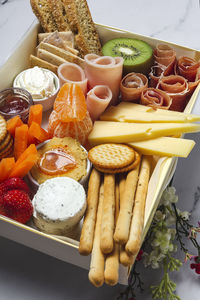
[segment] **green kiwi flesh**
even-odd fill
[[[148,74],[152,65],[153,61],[153,50],[151,46],[145,42],[137,39],[127,38],[118,38],[110,40],[103,45],[102,51],[104,56],[121,57],[123,57],[124,61],[123,68],[124,66],[124,73],[136,72],[139,73]]]

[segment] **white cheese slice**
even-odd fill
[[[141,154],[148,155],[171,156],[182,157],[187,157],[193,148],[195,144],[194,140],[185,139],[170,137],[159,137],[159,138],[143,141],[129,143],[130,146],[134,147],[134,149],[139,151]]]
[[[152,122],[174,122],[172,123],[179,122],[191,122],[200,121],[200,117],[199,115],[189,114],[178,112],[161,109],[156,109],[156,110],[150,107],[142,105],[126,102],[121,102],[119,105],[110,107],[101,115],[100,120],[105,121],[131,122],[137,122],[141,123]]]
[[[168,136],[180,134],[188,132],[195,132],[200,131],[200,125],[193,123],[136,123],[114,122],[100,121],[96,121],[92,130],[88,138],[90,144],[93,145],[112,142],[117,143],[126,143],[140,141],[144,140],[151,139],[163,136]]]

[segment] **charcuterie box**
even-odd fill
[[[3,216],[0,216],[0,235],[25,245],[62,260],[81,267],[89,269],[90,257],[80,256],[78,249],[78,241],[76,240],[65,237],[52,236],[39,231],[31,226],[21,224]],[[37,33],[40,28],[38,23],[34,22],[8,59],[0,68],[0,90],[12,86],[12,82],[16,75],[28,67],[30,54],[34,53],[37,41]],[[145,216],[143,238],[144,238],[148,230],[157,207],[163,191],[172,178],[176,168],[177,158],[160,158],[157,162],[151,176],[146,202]],[[137,38],[147,42],[154,48],[159,43],[163,43],[171,45],[175,50],[178,56],[183,56],[183,55],[200,60],[200,52],[195,50],[174,44],[129,32],[106,26],[96,24],[97,28],[99,32],[102,43],[104,43],[110,39],[118,37],[126,37]],[[127,284],[128,274],[129,270],[127,268],[120,266],[119,277],[119,282],[122,284]],[[191,98],[185,110],[188,113],[192,112],[193,107],[197,98],[199,87],[198,87]]]

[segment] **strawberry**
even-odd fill
[[[0,203],[0,213],[5,216],[13,219],[24,224],[30,219],[33,213],[33,209],[31,201],[28,195],[25,191],[17,189],[7,191],[4,195],[2,195]]]
[[[8,191],[14,189],[18,189],[23,191],[30,195],[30,191],[28,186],[23,179],[17,177],[13,177],[3,181],[0,185],[0,196],[4,194]]]

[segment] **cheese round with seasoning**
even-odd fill
[[[82,185],[73,179],[66,177],[57,177],[55,178],[49,179],[39,186],[39,188],[32,201],[34,210],[33,217],[35,225],[42,231],[48,233],[59,235],[65,235],[75,227],[79,222],[83,216],[86,208],[86,196],[85,191]]]

